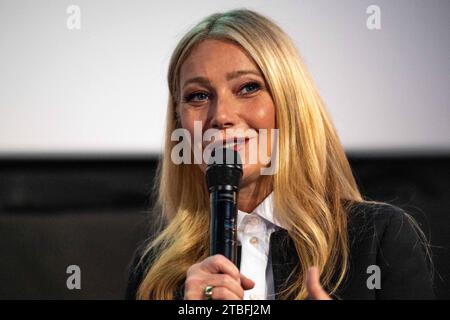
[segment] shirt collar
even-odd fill
[[[246,215],[249,214],[255,214],[274,225],[278,227],[286,229],[282,226],[282,225],[276,218],[274,212],[275,214],[273,203],[273,190],[251,213],[243,212],[245,211],[238,210],[238,226]]]

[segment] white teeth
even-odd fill
[[[225,148],[237,146],[243,145],[246,143],[246,139],[248,138],[238,138],[237,140],[233,141],[234,140],[223,142],[225,141],[219,141],[215,142],[210,145],[212,148],[216,148],[225,147]]]

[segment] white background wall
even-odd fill
[[[312,74],[326,103],[347,151],[355,152],[430,153],[450,151],[450,35],[450,0],[415,0],[275,1],[249,0],[245,2],[232,0],[222,1],[195,0],[187,1],[38,0],[0,0],[0,156],[81,154],[86,155],[155,154],[161,151],[167,97],[166,74],[169,57],[176,43],[186,31],[202,18],[214,12],[244,7],[255,10],[272,18],[294,39]],[[368,30],[366,8],[373,3],[381,8],[381,30]],[[66,11],[71,4],[81,8],[81,30],[69,30],[66,25],[69,15]]]

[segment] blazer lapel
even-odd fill
[[[270,239],[270,252],[272,259],[272,263],[274,283],[275,299],[280,300],[280,293],[287,285],[292,284],[293,278],[288,279],[295,267],[299,265],[299,261],[295,246],[293,241],[285,228],[272,233]]]

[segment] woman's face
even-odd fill
[[[255,181],[260,175],[261,170],[265,165],[261,161],[260,157],[250,159],[249,147],[265,148],[264,154],[270,157],[271,153],[271,145],[263,146],[259,141],[260,129],[267,129],[269,140],[276,123],[275,116],[275,108],[271,97],[268,91],[263,77],[256,65],[238,45],[223,41],[208,39],[197,45],[180,68],[180,99],[177,111],[182,127],[188,130],[194,138],[194,121],[201,121],[202,134],[209,129],[218,129],[220,133],[220,139],[235,137],[246,138],[242,144],[232,146],[239,151],[243,162],[243,172],[242,185]],[[205,173],[206,163],[199,164],[201,170]],[[208,145],[211,141],[203,141],[203,149]]]

